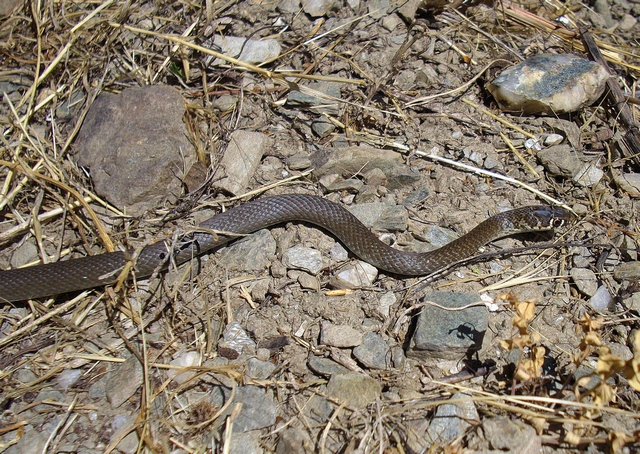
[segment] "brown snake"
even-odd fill
[[[426,275],[448,267],[470,256],[482,246],[498,238],[517,233],[548,230],[561,226],[573,216],[564,208],[544,206],[528,206],[495,215],[484,221],[462,237],[438,249],[424,253],[407,252],[394,249],[381,241],[351,213],[341,206],[316,196],[296,194],[286,194],[251,201],[214,216],[200,224],[201,231],[194,233],[172,251],[168,240],[158,242],[143,248],[134,260],[136,278],[143,278],[165,268],[171,263],[179,264],[234,239],[232,235],[215,234],[210,231],[246,234],[277,224],[292,221],[300,221],[315,224],[331,232],[357,256],[380,269],[401,275]],[[0,301],[19,301],[86,289],[114,283],[124,266],[135,254],[124,252],[113,252],[19,269],[0,271]]]

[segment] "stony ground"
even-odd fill
[[[134,248],[185,231],[215,213],[252,198],[292,192],[320,195],[346,206],[390,244],[405,250],[427,251],[465,233],[493,213],[528,204],[564,203],[578,215],[578,221],[554,233],[502,239],[482,251],[486,256],[429,280],[403,278],[368,268],[325,231],[306,224],[290,223],[261,231],[177,269],[115,289],[111,287],[29,302],[0,304],[0,452],[280,452],[522,452],[638,450],[640,338],[634,342],[640,308],[638,249],[638,160],[620,139],[625,131],[604,101],[573,114],[537,116],[500,113],[484,87],[502,67],[539,53],[581,52],[575,23],[594,33],[625,90],[634,88],[640,59],[637,53],[639,3],[623,0],[594,3],[501,5],[339,1],[302,2],[285,0],[268,2],[144,3],[2,3],[0,12],[2,157],[0,201],[1,268],[105,252],[104,231],[115,244]],[[251,38],[254,43],[233,42],[233,37]],[[75,191],[88,203],[81,209]]]

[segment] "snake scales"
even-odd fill
[[[240,234],[248,234],[260,229],[290,221],[302,221],[317,225],[331,232],[339,239],[357,256],[380,269],[401,275],[426,275],[447,267],[473,254],[481,246],[500,237],[525,232],[549,230],[562,225],[572,217],[564,208],[543,206],[532,206],[520,208],[492,216],[458,239],[436,250],[424,253],[414,253],[397,250],[382,242],[348,211],[341,206],[316,196],[296,194],[286,194],[251,201],[214,216],[200,224],[201,230],[193,234],[171,250],[169,241],[161,241],[144,247],[135,258],[135,274],[137,278],[149,277],[154,271],[167,267],[169,263],[181,263],[232,240],[235,236],[211,233],[212,230]],[[132,258],[132,253],[113,252],[20,269],[0,271],[0,300],[17,301],[48,296],[91,288],[115,282],[124,265]]]

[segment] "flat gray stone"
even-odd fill
[[[229,454],[262,454],[264,451],[260,444],[260,440],[262,435],[260,431],[253,431],[242,433],[238,433],[234,432],[230,439],[231,440]]]
[[[411,170],[404,162],[404,158],[401,154],[390,150],[373,148],[368,146],[354,146],[341,148],[320,150],[313,153],[310,157],[314,169],[314,174],[319,177],[329,174],[339,174],[348,179],[355,174],[364,173],[376,168],[381,170],[387,177],[388,189],[398,189],[411,186],[420,180],[420,174]]]
[[[250,351],[254,351],[257,346],[256,344],[237,321],[232,321],[225,328],[222,339],[219,344],[219,348],[227,348],[235,351],[239,354],[242,354],[245,350]]]
[[[345,374],[350,373],[349,369],[343,366],[328,358],[316,356],[310,356],[307,363],[308,367],[315,373],[324,376],[331,376],[335,374]]]
[[[390,231],[394,232],[407,230],[408,214],[406,208],[400,205],[390,205],[379,202],[372,202],[353,205],[347,208],[353,214],[365,225],[373,230],[384,231]]]
[[[422,308],[407,353],[408,357],[419,359],[435,358],[448,359],[459,359],[481,348],[485,332],[488,326],[488,315],[485,306],[476,306],[460,310],[447,310],[428,304]],[[429,301],[450,309],[460,308],[480,301],[479,295],[471,293],[464,293],[432,292],[424,296],[423,301]]]
[[[348,325],[336,325],[328,321],[324,321],[321,326],[320,343],[324,345],[340,348],[349,348],[358,346],[362,343],[363,337],[363,333],[355,329]]]
[[[620,187],[620,188],[630,196],[636,198],[640,198],[640,173],[630,173],[618,174],[614,173],[614,180]]]
[[[221,50],[220,53],[244,62],[252,64],[265,62],[273,59],[279,56],[281,51],[281,44],[275,39],[254,40],[241,37],[215,35],[212,41],[214,46],[216,46]],[[214,58],[206,64],[215,65],[228,64],[225,60]]]
[[[230,136],[228,145],[216,171],[213,178],[214,183],[212,184],[214,188],[223,190],[230,194],[237,195],[245,191],[251,178],[254,174],[265,152],[271,147],[272,141],[266,134],[252,131],[239,130],[235,130]]]
[[[640,261],[632,261],[623,263],[622,263],[615,267],[613,271],[613,275],[616,280],[620,281],[624,280],[629,281],[640,281]]]
[[[291,454],[293,453],[304,454],[313,452],[313,444],[307,431],[302,430],[294,427],[290,427],[280,432],[275,453],[278,454]]]
[[[541,452],[541,439],[536,433],[534,428],[516,420],[512,420],[503,416],[496,416],[498,417],[488,418],[483,421],[482,425],[485,437],[493,449],[522,453],[523,454],[535,454]]]
[[[271,262],[270,258],[276,253],[277,248],[277,244],[270,231],[266,229],[264,229],[237,240],[228,247],[221,251],[222,261],[228,269],[239,271],[263,271],[269,266]]]
[[[117,408],[134,395],[142,383],[143,375],[142,367],[138,360],[135,356],[130,356],[122,363],[118,365],[116,370],[110,374],[106,388],[106,393],[107,399],[113,408]]]
[[[471,428],[471,422],[475,422],[479,421],[479,416],[476,408],[469,394],[461,393],[456,393],[451,398],[452,402],[459,399],[468,399],[466,401],[440,405],[437,409],[434,417],[430,424],[426,435],[431,443],[447,443],[463,435],[470,426]]]
[[[578,171],[582,165],[582,162],[571,146],[567,144],[559,144],[540,151],[536,155],[538,159],[545,168],[549,172],[553,175],[567,177],[573,177]]]
[[[277,409],[273,399],[261,388],[254,386],[242,386],[237,389],[235,398],[226,413],[230,413],[234,406],[234,402],[242,402],[242,408],[235,421],[233,428],[233,433],[240,433],[255,430],[274,425],[276,421]]]
[[[308,0],[303,3],[303,9],[305,13],[314,18],[324,16],[330,11],[339,9],[338,8],[339,3],[335,0]]]
[[[371,286],[377,277],[379,270],[368,263],[361,261],[355,261],[352,263],[345,266],[336,274],[330,279],[330,286],[337,289],[349,289],[366,288]]]
[[[246,364],[246,372],[249,377],[256,379],[262,380],[266,380],[276,368],[276,365],[268,361],[263,361],[256,358],[250,358]]]
[[[332,376],[327,385],[326,391],[328,395],[340,402],[346,402],[349,406],[357,408],[363,408],[372,403],[381,395],[382,387],[378,381],[368,376],[355,373],[347,374],[336,374]]]
[[[283,254],[282,261],[285,266],[290,269],[294,269],[303,270],[308,272],[315,276],[325,267],[322,258],[322,254],[317,249],[300,246],[295,246],[286,250]]]
[[[353,350],[353,354],[361,364],[370,369],[376,369],[383,370],[391,368],[391,349],[381,336],[376,333],[368,332],[362,337],[362,343]]]
[[[138,215],[167,201],[173,204],[182,193],[181,169],[188,170],[196,161],[194,149],[187,136],[187,131],[182,119],[186,109],[185,101],[177,90],[168,86],[157,85],[135,88],[127,88],[120,94],[102,93],[91,106],[76,139],[77,163],[88,168],[98,194],[129,214]]]
[[[3,452],[6,454],[42,453],[47,442],[47,435],[36,429],[30,425],[26,425],[24,428],[24,434],[16,444],[9,447]]]
[[[596,292],[598,288],[598,282],[596,274],[592,270],[585,268],[572,268],[569,273],[574,283],[580,292],[587,296],[593,296]]]
[[[427,242],[436,248],[439,248],[458,238],[459,236],[453,230],[444,228],[434,225],[430,225],[427,229],[425,233],[417,236],[418,238],[423,240]]]
[[[615,306],[615,302],[608,289],[606,285],[601,285],[596,291],[593,296],[589,300],[589,305],[594,309],[601,312],[607,311],[613,309]]]

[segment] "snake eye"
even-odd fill
[[[553,228],[559,228],[563,226],[564,224],[564,220],[560,218],[553,218],[551,223]]]

